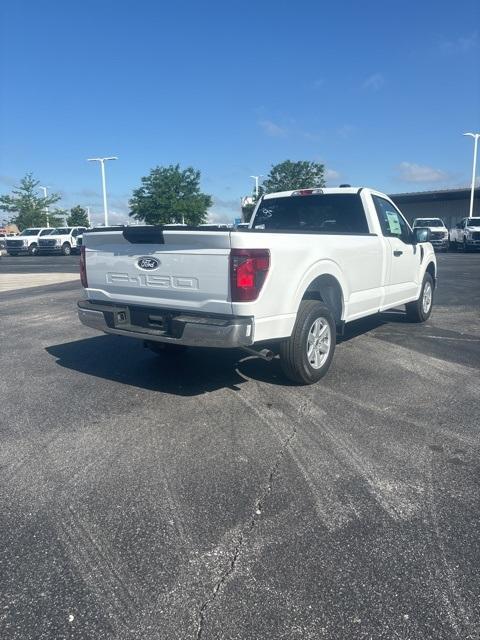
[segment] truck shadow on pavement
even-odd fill
[[[100,335],[75,341],[47,347],[46,351],[55,358],[58,365],[84,374],[150,390],[184,396],[199,395],[223,388],[238,390],[240,385],[250,378],[272,384],[288,386],[293,385],[284,376],[281,370],[278,358],[268,363],[254,356],[250,356],[239,350],[232,350],[193,348],[179,355],[167,354],[156,355],[148,349],[143,348],[141,342],[135,339],[109,335]],[[339,344],[367,332],[393,320],[404,322],[400,314],[382,314],[348,325],[344,336],[338,339]]]
[[[48,347],[46,351],[57,359],[57,365],[88,375],[145,389],[183,396],[199,395],[226,387],[237,389],[245,380],[236,370],[240,352],[234,350],[190,349],[180,355],[166,354],[158,355],[143,347],[139,340],[110,335],[102,335]]]

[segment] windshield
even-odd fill
[[[253,228],[260,229],[295,230],[314,231],[320,233],[368,233],[369,231],[362,203],[359,194],[316,194],[312,195],[271,198],[262,200],[253,223]]]
[[[443,222],[439,219],[420,219],[415,221],[414,226],[415,227],[443,227],[445,226]]]
[[[480,226],[480,218],[478,217],[474,218],[472,218],[468,219],[467,226]]]
[[[38,235],[39,233],[39,229],[37,228],[33,228],[29,229],[26,229],[22,231],[19,235],[22,236],[29,236]]]
[[[71,231],[71,228],[56,228],[52,231],[52,235],[69,235]]]

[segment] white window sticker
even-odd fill
[[[387,219],[389,227],[390,233],[397,235],[401,235],[401,228],[397,212],[386,211]]]

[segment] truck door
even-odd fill
[[[391,202],[377,195],[372,195],[381,228],[387,244],[387,276],[385,290],[384,307],[400,304],[415,297],[417,293],[419,283],[416,281],[420,263],[420,248],[412,242],[412,233],[407,223],[401,214]]]

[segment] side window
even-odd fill
[[[71,234],[73,237],[77,237],[79,233],[78,229],[74,229]]]
[[[407,224],[402,216],[390,202],[378,196],[372,195],[373,199],[381,227],[383,235],[387,237],[397,237],[406,243],[410,242],[411,235]]]

